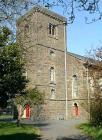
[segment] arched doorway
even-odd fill
[[[74,103],[73,110],[73,116],[75,117],[79,116],[79,109],[77,103]]]
[[[29,104],[26,104],[26,118],[30,118],[30,108]]]

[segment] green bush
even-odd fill
[[[78,126],[77,127],[83,131],[87,136],[89,136],[90,139],[95,140],[102,140],[102,127],[96,127],[92,125],[94,124],[86,123],[85,124],[81,124]]]
[[[91,100],[90,109],[90,121],[94,126],[98,126],[102,125],[102,99],[100,98],[96,99],[95,98],[92,102]]]

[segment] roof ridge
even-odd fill
[[[19,18],[18,18],[17,22],[21,21],[20,20],[20,19],[24,19],[27,18],[27,17],[35,12],[40,12],[46,15],[51,16],[51,17],[57,19],[55,20],[59,20],[63,22],[67,23],[67,18],[53,11],[48,9],[45,7],[43,7],[39,5],[35,5],[35,6],[23,15]]]

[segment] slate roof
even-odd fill
[[[74,53],[68,52],[68,54],[76,58],[85,62],[87,59],[88,61],[88,58],[84,56],[79,55]]]

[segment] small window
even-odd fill
[[[53,50],[50,50],[50,56],[55,56],[55,54]]]
[[[54,36],[55,34],[56,36],[56,26],[53,24],[49,23],[49,34]]]
[[[55,83],[55,71],[54,67],[51,67],[50,70],[50,81],[51,83]]]
[[[29,25],[27,24],[25,24],[24,29],[25,32],[29,32]]]
[[[55,99],[55,94],[56,96],[55,90],[56,89],[51,89],[51,99]]]

